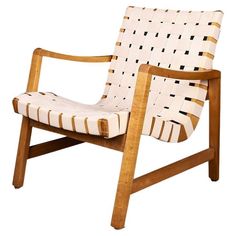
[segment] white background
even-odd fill
[[[236,178],[235,136],[235,72],[235,12],[232,1],[188,0],[175,1],[167,0],[110,1],[42,0],[38,1],[28,0],[0,0],[0,128],[1,132],[0,155],[0,235],[4,236],[81,235],[159,235],[163,236],[228,235],[236,235],[235,221],[236,211],[236,203],[235,182]],[[89,144],[84,144],[30,160],[27,166],[25,186],[16,191],[11,184],[18,140],[21,117],[13,112],[11,101],[14,96],[25,91],[33,48],[40,47],[59,52],[78,55],[99,55],[112,54],[125,9],[129,5],[174,9],[197,10],[223,10],[225,14],[222,27],[222,31],[217,50],[214,67],[222,71],[221,176],[218,182],[211,182],[208,177],[207,164],[201,166],[133,195],[130,202],[125,229],[117,231],[110,227],[110,222],[121,160],[121,153]],[[90,64],[46,59],[43,61],[40,91],[53,91],[58,94],[86,103],[95,103],[102,95],[109,64]],[[136,176],[140,175],[207,147],[208,143],[208,104],[206,104],[198,127],[189,140],[180,144],[170,144],[161,142],[149,137],[142,137],[137,167]],[[34,129],[32,143],[48,140],[57,136]]]

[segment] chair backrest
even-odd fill
[[[221,22],[223,14],[221,11],[193,11],[165,10],[129,6],[126,11],[115,48],[114,55],[111,62],[108,78],[104,94],[99,104],[115,110],[125,110],[130,111],[135,87],[138,69],[141,64],[149,64],[161,67],[175,70],[192,71],[198,71],[212,68],[212,61],[214,57],[216,43],[219,37]],[[204,102],[206,98],[208,83],[207,81],[194,81],[167,79],[166,78],[153,76],[152,81],[143,131],[143,134],[150,135],[165,141],[175,142],[184,140],[190,136],[197,124]],[[163,134],[174,127],[176,128],[170,132],[175,133],[172,136]],[[156,129],[164,129],[161,134],[157,133]],[[156,123],[160,123],[158,128]],[[179,136],[182,131],[182,137]]]

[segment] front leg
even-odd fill
[[[19,188],[23,186],[24,178],[25,174],[26,164],[29,154],[30,143],[32,128],[30,125],[30,119],[26,117],[23,117],[22,122],[21,130],[20,135],[18,148],[16,161],[14,175],[13,180],[13,184],[15,188]]]
[[[147,71],[142,71],[142,67],[141,65],[139,72],[137,80],[133,102],[129,121],[126,141],[124,149],[119,179],[114,207],[113,212],[111,225],[116,229],[120,229],[124,227],[128,206],[129,201],[132,189],[136,163],[139,145],[140,139],[142,132],[145,114],[151,80],[151,75]]]
[[[15,188],[19,188],[23,186],[26,164],[29,154],[30,143],[32,128],[30,125],[30,119],[26,117],[23,117],[22,122],[18,148],[16,161],[14,175],[13,180],[13,184]],[[40,50],[41,49],[36,49],[33,53],[30,70],[28,83],[27,88],[27,92],[37,91],[39,82],[41,66],[42,62],[42,56],[38,55]],[[13,105],[15,110],[19,109],[18,108],[18,104],[13,101]]]

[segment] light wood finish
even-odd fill
[[[139,71],[148,73],[154,75],[160,76],[168,78],[172,78],[180,80],[210,80],[215,79],[220,77],[220,71],[216,70],[208,70],[192,72],[184,71],[179,71],[167,69],[150,65],[144,64],[143,63],[140,67]]]
[[[79,141],[86,142],[94,144],[112,149],[119,151],[123,151],[124,149],[125,142],[126,138],[126,135],[122,135],[109,139],[104,138],[104,137],[92,135],[78,133],[71,131],[65,130],[47,125],[33,120],[30,120],[30,124],[33,128],[34,127],[48,131],[49,131],[67,136],[68,137]]]
[[[98,56],[75,56],[58,53],[46,50],[39,48],[38,48],[35,50],[35,54],[42,57],[42,56],[49,57],[57,59],[70,60],[70,61],[87,62],[110,62],[112,58],[112,55]]]
[[[20,135],[18,147],[16,162],[15,167],[14,175],[13,180],[13,184],[15,188],[19,188],[23,186],[25,173],[26,165],[27,160],[29,155],[29,149],[31,134],[32,130],[29,119],[25,117],[23,117],[22,122]]]
[[[111,61],[112,56],[105,56],[85,57],[73,56],[56,53],[41,49],[42,48],[38,48],[34,50],[32,57],[31,65],[28,82],[26,92],[34,92],[38,90],[42,60],[42,57],[45,56],[55,58],[75,61],[84,62],[107,62]],[[29,147],[32,129],[29,118],[23,117],[22,126],[20,136],[15,168],[13,180],[13,184],[17,189],[23,186],[25,172],[26,164],[29,154],[30,147]],[[36,152],[36,146],[30,151]],[[123,142],[120,137],[118,139],[122,144]],[[91,140],[88,137],[84,139]],[[103,143],[101,140],[97,143]],[[15,110],[18,108],[14,106]],[[114,145],[108,145],[109,147]],[[120,149],[123,147],[120,145]],[[14,103],[13,101],[13,105],[15,105]]]
[[[199,72],[191,72],[175,71],[157,67],[150,65],[140,65],[131,112],[128,127],[127,134],[110,139],[99,136],[94,136],[87,134],[82,134],[53,127],[27,118],[23,118],[13,182],[13,184],[17,189],[23,185],[26,163],[27,158],[41,155],[83,142],[87,142],[123,152],[123,156],[111,224],[114,228],[119,229],[124,227],[128,207],[129,199],[131,194],[154,184],[205,162],[209,160],[209,175],[212,180],[218,180],[219,176],[219,145],[220,111],[220,72],[216,70],[207,70]],[[208,149],[172,164],[154,171],[138,178],[134,179],[135,169],[140,139],[143,127],[144,119],[152,75],[156,75],[176,79],[199,80],[209,80],[209,87],[208,94],[210,105],[210,128],[209,149]],[[65,55],[52,52],[41,49],[35,49],[33,55],[27,91],[37,91],[38,87],[41,64],[43,56],[68,60],[90,62],[106,62],[111,60],[111,56],[93,57],[81,57]],[[34,127],[61,134],[67,136],[64,138],[29,147],[32,127]],[[101,123],[100,131],[104,131]]]
[[[27,88],[26,92],[34,92],[38,90],[38,87],[40,75],[42,60],[42,56],[41,56],[37,54],[37,50],[38,49],[34,50],[32,58],[31,67],[29,77]]]
[[[209,80],[209,146],[214,149],[214,159],[209,162],[209,176],[212,181],[217,181],[219,178],[219,165],[220,159],[219,161],[220,149],[220,74],[219,77],[213,80]]]
[[[115,202],[113,212],[111,225],[116,229],[120,229],[124,227],[125,220],[128,207],[129,200],[132,189],[132,185],[134,176],[136,162],[138,151],[139,144],[142,131],[144,119],[148,97],[151,81],[151,74],[143,72],[139,72],[137,80],[136,85],[130,117],[127,134],[127,137],[124,150],[120,174],[117,190]]]
[[[139,69],[138,78],[135,91],[131,113],[131,117],[129,123],[126,142],[123,157],[119,180],[113,212],[111,225],[116,229],[120,229],[124,227],[130,195],[132,191],[136,191],[133,187],[133,181],[138,150],[139,143],[141,132],[140,130],[143,126],[143,118],[145,114],[147,98],[150,87],[151,76],[156,75],[176,79],[200,80],[203,79],[213,81],[219,78],[220,72],[216,70],[209,70],[198,72],[185,72],[166,69],[150,65],[142,64]],[[185,171],[188,166],[201,164],[212,159],[212,154],[209,153],[210,158],[206,157],[206,153],[205,150],[200,158],[198,154],[195,156],[196,160],[192,162],[192,158],[183,161],[175,165],[179,171],[178,173]],[[166,170],[170,170],[167,175],[173,176],[177,173],[176,169],[172,166],[168,167],[165,167],[160,171],[164,174]],[[135,181],[144,187],[145,185],[146,177],[145,177]],[[151,177],[158,174],[156,172],[151,174]],[[143,109],[136,109],[137,106]],[[142,94],[141,96],[137,96],[137,94]],[[149,174],[147,178],[150,178]]]
[[[66,148],[79,144],[84,143],[67,137],[63,137],[58,139],[46,142],[40,144],[34,145],[30,147],[28,159],[46,154]]]
[[[132,193],[134,193],[153,185],[166,179],[183,172],[187,170],[197,166],[213,159],[214,157],[214,148],[210,148],[190,156],[168,165],[159,169],[146,174],[135,179],[134,180],[133,184]]]
[[[22,122],[21,131],[19,141],[18,150],[16,160],[14,175],[13,180],[13,184],[15,188],[19,188],[23,186],[25,173],[26,165],[29,154],[29,148],[32,130],[32,128],[30,125],[30,119],[23,117]],[[34,50],[31,63],[31,67],[30,70],[28,83],[26,91],[29,92],[37,91],[39,82],[41,67],[42,61],[42,57],[38,55],[37,54],[37,50]]]

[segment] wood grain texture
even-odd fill
[[[84,62],[110,62],[112,57],[112,55],[102,56],[74,56],[57,53],[45,50],[40,48],[36,48],[33,53],[30,71],[28,83],[26,91],[29,92],[34,92],[38,90],[41,68],[42,60],[43,56],[48,57],[59,59],[69,60],[73,61]]]
[[[209,83],[209,147],[214,149],[214,159],[209,162],[209,176],[212,181],[217,181],[219,178],[219,172],[220,152],[220,80],[221,82],[220,77],[218,79],[210,80]]]
[[[46,154],[63,149],[76,145],[83,143],[84,142],[77,141],[77,140],[66,137],[64,137],[58,139],[42,143],[36,145],[30,146],[28,159]]]
[[[112,149],[119,151],[123,151],[126,138],[126,135],[122,135],[109,139],[104,138],[104,137],[92,135],[78,133],[71,131],[65,130],[47,125],[33,120],[30,120],[30,123],[32,127],[34,127],[48,131],[49,131],[67,136],[68,137],[79,141],[86,142],[94,144]]]
[[[38,48],[34,50],[32,57],[31,65],[28,82],[26,92],[34,92],[38,90],[40,75],[42,60],[43,56],[46,56],[54,58],[69,60],[85,62],[107,62],[111,61],[112,56],[84,57],[80,57],[61,54],[55,53]],[[13,180],[13,185],[17,188],[23,186],[26,164],[27,160],[29,156],[29,151],[30,147],[29,147],[32,129],[29,118],[23,117],[22,126],[20,136],[16,162],[14,175]],[[110,142],[113,144],[106,144],[109,142],[101,140],[100,138],[98,142],[96,138],[85,137],[81,135],[83,139],[96,143],[101,144],[101,146],[106,146],[112,147],[116,150],[123,150],[125,135],[121,138],[121,137],[116,138],[117,141]],[[35,156],[37,152],[40,155],[39,149],[43,147],[47,147],[40,145],[42,146],[34,146],[31,150],[31,156]],[[17,100],[14,100],[13,103],[14,108],[17,112],[18,107],[17,104]],[[60,133],[64,132],[57,132]]]
[[[116,196],[114,206],[111,225],[116,229],[120,229],[124,227],[128,206],[130,195],[132,190],[132,186],[135,170],[136,161],[137,157],[139,144],[143,126],[144,119],[148,97],[151,81],[151,75],[147,73],[143,72],[139,72],[138,75],[132,106],[130,118],[128,126],[127,135],[123,156],[120,173]]]
[[[112,55],[98,56],[75,56],[64,54],[59,53],[46,50],[39,48],[38,47],[35,51],[35,54],[41,56],[39,57],[46,56],[44,57],[49,57],[57,59],[70,60],[70,61],[87,62],[110,62],[112,58]]]
[[[176,71],[157,67],[150,65],[141,65],[139,70],[128,127],[127,134],[110,139],[95,135],[83,134],[54,127],[23,117],[15,168],[13,184],[16,188],[23,186],[26,165],[27,159],[58,150],[84,142],[91,143],[123,152],[121,167],[114,206],[111,224],[115,229],[120,229],[124,227],[130,196],[131,194],[150,186],[163,180],[208,161],[209,161],[209,175],[212,180],[216,181],[219,177],[219,164],[220,110],[220,72],[216,70],[207,70],[199,72],[194,72]],[[139,146],[143,125],[152,75],[156,75],[176,79],[199,80],[209,80],[209,86],[208,95],[210,106],[209,149],[203,151],[142,176],[134,179],[135,169]],[[112,56],[85,57],[68,55],[52,52],[38,48],[33,54],[27,90],[28,92],[37,91],[38,89],[42,57],[48,57],[67,60],[83,62],[111,62]],[[30,142],[32,127],[34,127],[64,135],[64,138],[43,143],[30,147]],[[99,121],[99,132],[106,135],[108,128],[106,121]],[[18,109],[16,99],[13,103],[15,110]]]
[[[139,71],[145,72],[150,74],[164,77],[168,78],[172,78],[182,80],[182,79],[187,80],[211,80],[217,78],[219,78],[220,74],[220,71],[216,70],[207,70],[196,72],[190,71],[192,72],[184,71],[179,71],[167,69],[151,65],[141,64],[143,65],[140,65]]]
[[[19,188],[23,186],[25,173],[26,165],[27,160],[29,155],[29,148],[31,136],[32,128],[31,128],[29,119],[25,117],[23,117],[22,122],[20,136],[19,141],[17,154],[15,168],[13,180],[13,184],[15,188]]]
[[[141,65],[139,69],[138,78],[136,85],[135,93],[131,113],[131,117],[129,123],[126,142],[123,157],[117,191],[113,212],[111,225],[116,229],[120,229],[124,227],[130,195],[132,191],[135,192],[147,186],[145,183],[150,176],[154,178],[153,182],[170,177],[176,174],[203,163],[212,159],[212,149],[209,151],[203,151],[202,153],[194,155],[188,158],[166,167],[160,171],[162,176],[156,171],[151,174],[136,181],[136,186],[133,187],[133,181],[137,156],[141,130],[143,126],[143,118],[146,108],[146,102],[150,85],[151,76],[154,75],[162,76],[175,79],[204,80],[213,80],[219,77],[220,72],[216,70],[209,70],[202,72],[189,72],[175,71],[148,65]],[[147,185],[152,185],[152,181],[149,180]],[[140,109],[135,109],[138,107],[143,107]],[[141,96],[137,96],[137,94],[142,94]],[[156,179],[153,177],[156,176]]]
[[[26,91],[29,92],[34,92],[38,90],[39,81],[41,68],[42,60],[42,56],[38,55],[37,52],[37,48],[33,53],[31,65],[29,77],[28,83]]]
[[[214,149],[210,148],[185,158],[174,163],[168,165],[159,169],[146,174],[135,179],[134,180],[133,184],[132,193],[134,193],[146,188],[173,176],[204,163],[213,159],[214,157]]]

